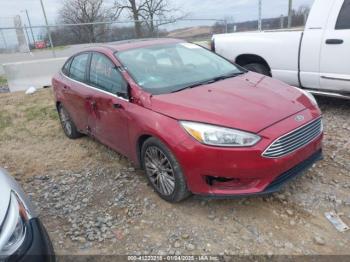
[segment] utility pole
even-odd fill
[[[27,9],[23,10],[25,11],[27,18],[31,34],[33,42],[33,45],[35,45],[35,40],[33,31],[31,23]]]
[[[27,40],[29,43],[30,41],[28,33],[27,26],[28,25],[24,24],[24,29],[26,30],[24,30],[26,34]]]
[[[292,24],[292,12],[293,0],[289,0],[288,15],[288,28],[291,28]]]
[[[52,40],[51,33],[47,18],[43,2],[44,1],[40,0],[41,5],[45,20],[47,31],[49,38],[51,49],[54,57],[56,57]]]
[[[3,41],[5,49],[7,49],[8,48],[6,38],[5,37],[2,29],[0,29],[1,34]]]
[[[284,27],[284,17],[282,14],[280,17],[280,29],[283,29]]]
[[[262,0],[259,0],[259,4],[258,19],[258,30],[261,31],[262,31]]]

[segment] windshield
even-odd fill
[[[144,48],[134,49],[116,53],[117,57],[134,79],[143,89],[152,94],[165,94],[179,91],[185,88],[193,87],[207,82],[213,80],[217,81],[226,77],[231,77],[241,73],[241,70],[229,62],[217,55],[205,49],[194,44],[186,43],[177,43],[179,44],[161,45]]]

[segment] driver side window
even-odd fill
[[[113,62],[108,58],[104,55],[99,53],[94,53],[92,54],[90,70],[89,79],[90,84],[95,87],[104,91],[106,91],[112,94],[118,94],[118,95],[122,94],[126,95],[127,91],[127,85],[124,79]]]
[[[350,29],[350,0],[344,0],[344,2],[340,12],[338,18],[336,25],[336,30],[341,30]]]

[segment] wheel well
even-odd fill
[[[140,168],[141,166],[142,168],[141,153],[142,147],[145,141],[153,136],[149,135],[143,135],[141,136],[140,136],[137,142],[137,155]]]
[[[56,104],[56,108],[58,111],[60,104],[61,106],[61,102],[57,101]]]
[[[271,75],[271,69],[269,65],[268,64],[265,59],[257,55],[249,54],[243,54],[245,55],[241,55],[236,58],[236,63],[239,65],[244,67],[245,65],[253,63],[258,63],[263,65],[267,67]]]

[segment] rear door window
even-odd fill
[[[62,68],[62,71],[64,75],[69,76],[70,72],[69,74],[70,67],[72,60],[72,58],[70,59],[66,62]]]
[[[339,30],[350,29],[350,0],[344,0],[344,2],[338,17],[335,30]]]
[[[78,81],[84,82],[87,63],[88,62],[89,54],[87,53],[83,53],[85,54],[78,55],[75,57],[74,57],[70,67],[70,77]]]

